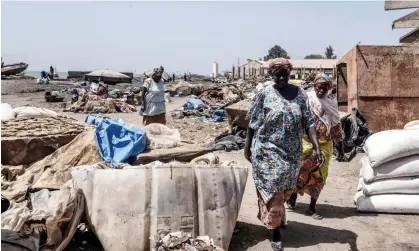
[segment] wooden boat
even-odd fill
[[[2,66],[1,71],[1,75],[4,76],[8,76],[15,75],[19,74],[23,72],[28,68],[28,64],[21,62],[21,63],[5,65]]]

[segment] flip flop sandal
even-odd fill
[[[281,241],[277,242],[271,242],[271,246],[274,251],[283,251],[284,249],[283,245]]]
[[[312,217],[313,219],[318,220],[322,220],[323,218],[321,215],[316,212],[312,213],[314,212],[307,211],[306,214],[307,215]]]

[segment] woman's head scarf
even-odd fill
[[[273,75],[277,72],[281,70],[287,70],[289,74],[290,73],[292,69],[292,64],[287,59],[283,58],[281,58],[271,59],[268,68],[268,73],[271,75]]]
[[[164,72],[164,68],[161,66],[158,68],[154,68],[153,70],[152,77],[157,76],[162,76],[163,72]]]
[[[314,79],[314,82],[315,86],[326,86],[328,90],[329,89],[331,88],[331,81],[328,75],[322,72],[323,73],[318,73]]]

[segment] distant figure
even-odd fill
[[[174,72],[172,76],[173,82],[175,81],[175,76]]]
[[[4,65],[4,63],[1,56],[1,67],[5,66]]]
[[[162,75],[164,71],[163,67],[153,69],[151,77],[146,79],[143,86],[142,98],[143,102],[141,109],[142,114],[143,118],[143,125],[147,125],[153,123],[166,124],[166,115],[165,96],[164,80],[162,79]]]
[[[53,79],[54,77],[54,70],[53,66],[50,66],[50,78]]]
[[[191,73],[189,71],[188,78],[190,82],[191,80]]]
[[[187,75],[185,71],[184,76],[184,81],[187,81]]]

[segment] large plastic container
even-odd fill
[[[74,186],[83,190],[86,198],[89,225],[91,224],[105,250],[131,251],[136,250],[150,250],[154,247],[153,238],[157,233],[165,233],[179,231],[190,232],[192,236],[207,235],[214,239],[215,244],[226,249],[229,245],[238,215],[248,175],[248,169],[233,164],[227,165],[200,165],[184,164],[175,162],[167,164],[157,163],[141,166],[127,168],[120,170],[116,169],[72,172]]]

